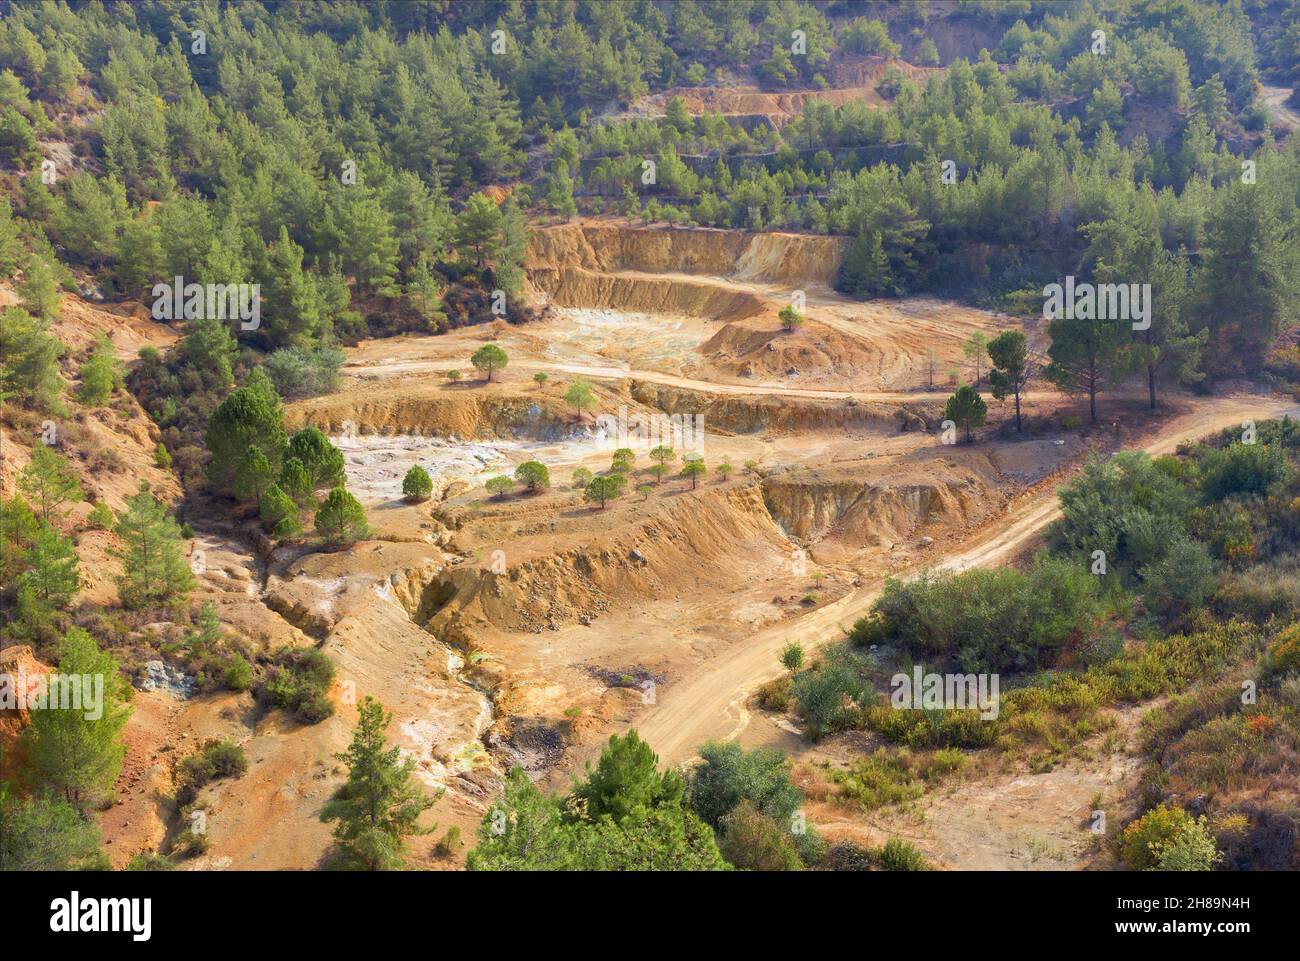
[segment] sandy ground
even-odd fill
[[[253,651],[318,644],[338,666],[335,717],[305,727],[229,693],[179,702],[162,693],[142,695],[127,733],[128,755],[116,802],[101,818],[118,862],[166,838],[171,759],[207,737],[233,737],[250,756],[250,774],[204,791],[213,844],[195,868],[313,868],[327,853],[330,832],[317,815],[344,774],[333,756],[346,745],[359,695],[375,694],[395,716],[390,733],[431,790],[447,790],[429,819],[471,834],[507,765],[520,764],[551,787],[563,788],[610,734],[635,725],[667,764],[687,762],[706,739],[778,745],[806,766],[861,745],[813,749],[791,727],[748,706],[753,689],[779,670],[775,651],[793,639],[814,650],[867,610],[885,578],[926,567],[1001,563],[1027,546],[1056,513],[1054,488],[1089,448],[1143,445],[1155,453],[1219,427],[1293,410],[1294,404],[1262,397],[1169,398],[1166,413],[1150,416],[1137,401],[1106,398],[1107,423],[1082,432],[1059,426],[1080,404],[1036,388],[1024,400],[1036,432],[1021,439],[1003,430],[1011,405],[990,401],[991,422],[976,445],[947,446],[936,431],[947,390],[923,390],[929,349],[951,362],[971,331],[1003,329],[1007,319],[931,299],[850,303],[820,284],[806,284],[809,322],[793,335],[781,334],[774,312],[789,296],[790,280],[825,270],[826,238],[635,230],[625,238],[596,230],[582,243],[624,243],[617,257],[654,270],[596,269],[609,250],[584,252],[583,275],[566,289],[604,299],[630,283],[629,303],[708,305],[743,297],[730,318],[599,303],[556,305],[538,325],[505,324],[366,342],[349,351],[340,392],[286,406],[288,423],[321,425],[344,451],[349,486],[368,508],[375,536],[344,551],[322,551],[309,540],[258,557],[237,516],[196,517],[191,557],[201,561],[197,602],[212,600],[222,623]],[[814,805],[811,819],[832,836],[904,834],[949,867],[1068,866],[1082,858],[1074,820],[1093,793],[1128,776],[1122,758],[1035,775],[991,769],[925,799],[922,821]],[[700,446],[710,472],[696,484],[674,472],[658,483],[649,472],[648,444],[618,436],[610,418],[620,413],[656,417],[668,413],[704,416]],[[585,501],[571,479],[576,468],[605,471],[615,446],[636,451],[630,492],[603,508]],[[489,499],[482,481],[534,458],[551,468],[550,490]],[[488,384],[475,376],[467,357],[488,340],[505,348],[511,363]],[[401,477],[418,462],[435,478],[432,500],[414,505],[401,498]],[[131,349],[154,336],[134,321],[87,309]],[[598,407],[583,414],[568,408],[563,393],[578,375],[593,381]],[[142,470],[156,440],[133,411],[139,436],[130,456]],[[412,846],[421,866],[454,867],[464,858],[433,859],[430,836]],[[715,248],[725,241],[744,266],[728,277]],[[108,576],[92,588],[111,602]],[[453,366],[467,375],[456,385],[444,376]],[[734,466],[726,478],[712,469],[725,459]],[[674,258],[694,272],[673,273]]]

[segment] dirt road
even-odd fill
[[[785,396],[809,399],[847,400],[851,398],[865,402],[900,403],[936,402],[947,399],[949,389],[906,391],[857,391],[791,387],[759,383],[751,384],[727,384],[690,378],[666,373],[615,366],[603,366],[511,359],[511,370],[557,372],[599,380],[628,380],[715,394],[755,396]],[[344,370],[354,366],[365,371],[369,379],[424,374],[443,377],[449,369],[464,367],[462,363],[451,360],[407,360],[390,362],[368,358],[348,364]],[[1050,391],[1029,391],[1022,395],[1022,403],[1060,398],[1059,393]]]
[[[1292,94],[1292,88],[1287,87],[1265,86],[1262,89],[1262,96],[1269,110],[1274,125],[1283,129],[1293,131],[1300,127],[1300,114],[1287,103]]]
[[[809,652],[842,636],[842,630],[868,612],[882,585],[878,580],[791,623],[782,623],[761,631],[659,692],[657,703],[633,724],[659,755],[662,764],[676,764],[690,759],[700,744],[712,739],[736,738],[749,722],[744,704],[754,687],[780,674],[779,650],[787,644],[798,641]],[[1142,448],[1154,455],[1172,453],[1184,439],[1202,437],[1245,421],[1300,414],[1300,406],[1280,398],[1234,397],[1197,400],[1193,410],[1165,424]],[[997,564],[1036,535],[1060,513],[1055,491],[1046,491],[1026,498],[974,543],[936,566],[944,571]]]

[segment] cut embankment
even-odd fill
[[[988,458],[980,456],[945,465],[942,471],[890,465],[886,468],[867,464],[838,465],[832,468],[788,471],[764,479],[763,492],[766,508],[788,536],[808,546],[829,539],[846,548],[890,547],[914,538],[977,525],[995,516],[1004,506],[1007,497],[999,488],[1001,477]]]
[[[475,536],[512,545],[497,555],[486,540],[475,552],[482,555],[482,565],[462,565],[447,572],[428,625],[439,637],[471,649],[493,632],[536,633],[556,623],[587,620],[615,606],[651,601],[689,591],[732,591],[737,565],[758,553],[782,556],[790,551],[789,543],[769,514],[758,485],[733,486],[668,500],[659,511],[606,527],[603,516],[585,512],[567,516],[563,529],[536,516],[507,517],[475,527]]]
[[[534,286],[546,293],[553,304],[564,307],[596,308],[657,314],[683,315],[730,321],[762,315],[770,310],[766,301],[756,295],[720,284],[681,276],[672,278],[639,274],[633,272],[603,273],[580,267],[537,268],[530,273]]]
[[[655,274],[695,274],[759,283],[789,285],[792,289],[832,283],[848,246],[846,238],[817,235],[775,232],[761,233],[727,229],[650,227],[618,223],[563,224],[534,232],[528,263],[529,273],[575,267],[604,273],[627,271]]]
[[[890,434],[905,431],[925,430],[939,415],[941,404],[860,402],[852,398],[838,399],[801,398],[789,395],[715,393],[634,380],[631,395],[637,402],[670,415],[703,416],[705,430],[741,434],[768,432],[838,431],[851,430]]]
[[[363,385],[355,389],[298,402],[285,409],[286,425],[291,429],[311,424],[330,434],[408,434],[460,438],[525,437],[537,439],[560,439],[572,432],[572,414],[559,398],[540,394],[530,397],[498,392],[491,393],[451,387],[435,382],[414,386],[402,382],[382,385]]]

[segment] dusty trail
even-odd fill
[[[835,640],[857,618],[867,613],[882,587],[880,579],[791,623],[783,623],[764,629],[660,692],[657,704],[634,723],[641,736],[654,747],[664,764],[676,764],[690,759],[699,745],[711,739],[736,738],[749,722],[744,702],[754,687],[780,674],[778,657],[781,647],[797,641],[809,652]],[[1172,453],[1184,439],[1204,436],[1247,420],[1300,414],[1300,406],[1281,398],[1233,397],[1197,401],[1193,410],[1161,427],[1142,448],[1154,455]],[[1025,544],[1060,514],[1054,489],[1031,495],[998,522],[995,530],[936,566],[943,570],[956,570],[996,564]]]
[[[1275,125],[1293,131],[1300,127],[1300,113],[1289,106],[1288,102],[1292,94],[1292,87],[1264,86],[1261,92]]]

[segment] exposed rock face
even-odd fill
[[[30,646],[20,645],[0,649],[0,757],[4,758],[4,767],[17,769],[22,765],[18,755],[21,750],[19,738],[30,721],[30,712],[26,705],[31,698],[39,696],[44,690],[46,677],[51,669],[36,659]]]
[[[706,228],[663,228],[610,223],[606,224],[568,224],[535,231],[527,267],[534,275],[565,268],[606,273],[625,271],[708,275],[746,281],[797,285],[829,284],[838,272],[847,244],[846,238],[788,233],[764,233]]]

